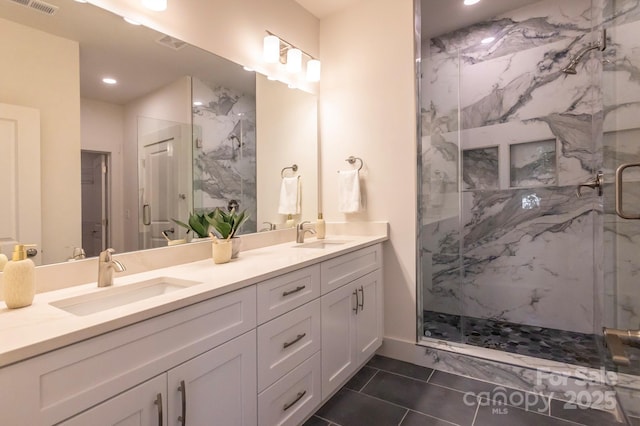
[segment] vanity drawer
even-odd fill
[[[255,285],[217,297],[74,344],[13,365],[0,369],[0,383],[21,383],[12,393],[13,403],[7,398],[0,400],[0,408],[3,414],[3,424],[55,424],[155,376],[187,360],[203,353],[256,327],[256,294]]]
[[[318,352],[270,387],[258,395],[258,426],[289,425],[298,425],[315,410],[316,410],[321,402],[321,364],[320,353]]]
[[[380,243],[336,258],[321,263],[321,292],[323,295],[375,270],[382,266],[382,251]]]
[[[320,265],[314,265],[309,267],[273,278],[262,282],[258,284],[257,292],[258,308],[257,315],[258,323],[261,324],[270,320],[308,302],[320,296]]]
[[[258,327],[258,391],[262,391],[320,349],[321,324],[320,315],[320,298],[313,301]]]

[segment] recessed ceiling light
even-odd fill
[[[495,37],[488,37],[481,40],[482,45],[483,44],[488,44],[494,41],[495,39]]]
[[[195,106],[202,106],[203,104],[203,102],[199,101],[194,101],[193,104]]]
[[[113,78],[106,77],[102,79],[103,83],[111,85],[117,84],[117,80]]]
[[[87,0],[75,0],[76,2],[81,3],[87,3]]]
[[[124,21],[132,25],[137,26],[141,25],[140,23],[132,19],[127,17],[123,17]]]
[[[271,81],[276,81],[277,79],[277,77],[272,76],[268,75],[270,76],[267,76],[267,79]]]
[[[255,71],[254,69],[248,66],[244,66],[243,69],[250,72]]]
[[[473,5],[479,2],[481,0],[464,0],[464,5]]]

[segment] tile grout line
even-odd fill
[[[407,409],[404,415],[400,421],[397,426],[400,426],[404,420],[407,416],[409,412],[409,409]]]
[[[430,381],[434,374],[436,370],[434,369],[432,369],[431,374],[430,372],[428,379],[427,377],[427,382],[430,383]]]
[[[322,417],[314,413],[312,417],[317,417],[324,421],[326,421],[330,426],[334,425],[337,426],[341,426],[338,424],[333,422],[328,419]]]
[[[361,387],[360,388],[357,392],[360,393],[371,381],[378,373],[381,370],[377,368],[375,372],[368,381]],[[370,368],[372,368],[371,366]]]
[[[432,372],[427,379],[415,378],[417,377],[410,376],[392,371],[383,369],[379,369],[377,370],[382,371],[389,374],[394,374],[394,375],[414,380],[419,381],[425,383],[429,383],[428,381],[433,373],[433,370]]]
[[[480,403],[478,402],[471,425],[469,426],[474,426],[477,419],[478,413],[479,413]]]

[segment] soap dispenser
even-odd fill
[[[293,228],[295,225],[295,223],[292,215],[290,214],[288,214],[287,219],[284,226],[286,228]]]
[[[323,218],[323,214],[319,213],[315,228],[316,232],[316,238],[319,239],[324,239],[326,235],[326,226],[325,221]]]
[[[8,308],[19,308],[31,305],[35,294],[35,265],[31,259],[27,258],[27,254],[26,247],[32,247],[29,245],[24,245],[20,244],[15,246],[12,256],[12,260],[5,265],[3,272],[3,298]]]

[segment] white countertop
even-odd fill
[[[49,304],[54,301],[80,295],[107,290],[112,287],[98,289],[95,282],[43,293],[37,294],[32,305],[25,308],[10,310],[0,301],[0,367],[4,366],[141,321],[257,283],[276,276],[335,257],[386,240],[386,234],[372,236],[328,235],[326,239],[348,241],[343,244],[329,246],[323,249],[299,248],[295,241],[241,252],[239,257],[226,264],[214,264],[212,260],[208,259],[121,277],[115,274],[114,287],[121,286],[160,277],[178,278],[202,283],[168,293],[85,316],[77,316]],[[313,242],[316,238],[310,238],[305,242]]]

